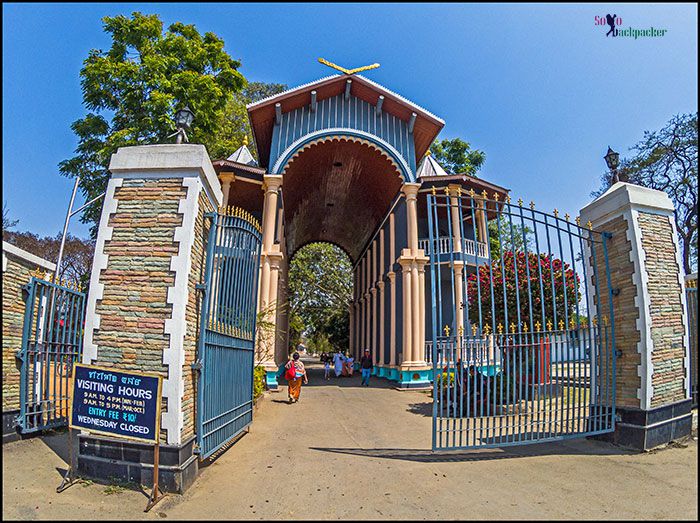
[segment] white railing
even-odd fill
[[[461,238],[462,248],[461,252],[470,256],[475,256],[483,258],[488,258],[487,244],[469,239]],[[451,238],[447,237],[439,237],[433,242],[437,244],[437,254],[448,254],[451,252],[460,252],[457,248],[453,250],[453,242]],[[418,242],[420,248],[424,250],[426,254],[429,254],[430,240],[428,239],[422,239]]]

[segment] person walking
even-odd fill
[[[330,378],[330,372],[331,360],[329,356],[324,353],[323,360],[322,360],[324,364],[324,378],[327,380],[331,379]]]
[[[304,366],[300,359],[299,355],[296,351],[285,366],[285,376],[288,381],[288,388],[289,404],[298,402],[301,389],[302,382],[302,378],[305,384],[308,384],[308,377]]]
[[[362,378],[361,385],[369,386],[369,381],[373,367],[373,364],[369,349],[365,349],[364,354],[360,361],[361,374]]]
[[[336,377],[340,377],[343,370],[343,365],[345,359],[339,348],[336,353],[333,357],[334,371]]]
[[[354,367],[354,358],[348,353],[346,353],[345,368],[344,376],[345,375],[350,377],[353,375]]]

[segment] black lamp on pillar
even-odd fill
[[[187,143],[188,139],[186,134],[186,130],[189,130],[194,119],[194,114],[188,107],[184,107],[176,112],[175,117],[177,132],[170,136],[176,135],[176,144]]]
[[[613,183],[617,183],[619,181],[628,181],[625,179],[621,179],[617,171],[619,164],[619,153],[614,151],[608,146],[608,151],[604,157],[605,161],[613,176]]]

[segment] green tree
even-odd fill
[[[349,258],[339,247],[326,243],[314,243],[301,248],[290,262],[289,275],[289,308],[290,318],[297,314],[303,323],[305,331],[314,346],[323,345],[328,342],[335,348],[346,350],[348,346],[349,322],[348,304],[352,295],[352,268]]]
[[[225,158],[242,145],[244,136],[248,136],[248,141],[252,144],[252,132],[250,128],[246,107],[247,105],[281,92],[288,88],[285,84],[257,82],[250,82],[240,92],[236,92],[228,102],[223,112],[215,134],[209,147],[208,151],[211,157],[217,159]],[[256,157],[256,151],[252,148],[251,153]]]
[[[92,199],[104,191],[108,177],[107,169],[111,155],[120,147],[144,144],[163,143],[174,130],[173,114],[179,107],[188,105],[195,115],[193,126],[188,135],[191,142],[215,148],[225,110],[234,94],[244,87],[246,80],[237,69],[241,64],[229,56],[221,39],[211,32],[201,35],[194,26],[176,22],[163,33],[163,24],[157,15],[145,15],[135,11],[130,18],[122,15],[103,18],[104,29],[112,38],[110,50],[91,49],[80,73],[84,104],[89,113],[70,126],[79,140],[74,156],[58,164],[61,174],[70,177],[81,176],[80,190],[86,199]],[[83,213],[81,221],[93,224],[92,235],[96,233],[101,207],[99,200]]]
[[[631,183],[663,191],[669,195],[674,203],[676,225],[682,247],[684,269],[687,275],[697,269],[698,215],[698,114],[676,115],[659,131],[645,131],[643,139],[630,149],[634,153],[632,157],[622,159],[618,171],[621,176],[627,175]],[[612,175],[608,172],[601,176],[601,188],[590,196],[597,197],[608,189],[612,183]]]
[[[480,150],[472,150],[470,144],[457,137],[451,140],[446,139],[434,141],[430,148],[431,153],[441,166],[450,174],[466,174],[472,176],[476,176],[477,171],[481,168],[485,160],[485,153]]]
[[[490,251],[490,255],[492,259],[500,257],[502,250],[509,251],[524,251],[526,246],[529,253],[534,251],[534,231],[529,227],[517,223],[518,217],[510,217],[506,214],[499,214],[497,218],[493,219],[488,222],[488,230]]]

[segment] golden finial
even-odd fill
[[[478,328],[476,324],[472,324],[472,326],[471,328],[473,336],[476,336],[477,330]]]
[[[247,133],[245,136],[244,134],[243,141],[243,146],[247,146],[249,142],[248,143],[248,138]]]
[[[522,207],[523,203],[523,202],[522,198],[519,198],[518,201],[518,205]]]
[[[488,197],[487,191],[484,189],[481,194],[484,199],[487,199]]]
[[[495,201],[499,201],[499,194],[498,192],[494,192],[493,197],[493,198]]]
[[[555,208],[553,212],[554,217],[557,218],[558,216],[558,209]]]
[[[535,209],[535,205],[534,201],[531,201],[530,204],[530,209],[533,210]]]
[[[437,187],[433,186],[431,188],[431,193],[434,197],[435,196],[437,191],[436,192],[436,188]]]
[[[587,318],[583,317],[581,319],[581,323],[582,327],[586,328],[588,323]]]
[[[484,334],[489,335],[491,332],[491,328],[489,324],[485,325],[483,331],[484,329]]]
[[[444,191],[445,195],[449,196],[450,195],[450,191],[449,187],[445,186],[447,187],[444,187]]]
[[[458,188],[457,186],[457,192],[458,196],[460,196],[461,197],[463,193],[463,189],[460,185]]]
[[[570,215],[567,213],[565,213],[565,217],[564,215],[566,221],[568,222],[570,218]]]
[[[563,320],[560,319],[559,322],[559,330],[564,330],[565,325]]]
[[[462,325],[459,325],[458,328],[458,333],[460,337],[463,336],[464,332],[464,329]]]
[[[510,195],[506,195],[505,200],[505,202],[509,204],[511,203],[511,199]]]
[[[552,331],[552,329],[553,325],[551,320],[547,320],[546,325],[547,325],[547,329],[548,331]]]
[[[42,270],[38,268],[30,272],[30,276],[39,279],[45,279],[46,274],[44,270],[43,272]]]
[[[540,322],[538,321],[537,320],[535,324],[536,332],[540,332],[541,326]]]
[[[450,332],[450,329],[448,325],[445,325],[444,329],[445,336],[449,336]]]
[[[499,321],[498,327],[497,325],[498,332],[499,334],[503,334],[503,326]]]
[[[431,156],[432,153],[430,149],[428,149],[424,155],[426,157]]]
[[[573,330],[575,326],[575,322],[573,316],[570,320],[569,325],[570,323],[570,328]]]
[[[592,319],[592,323],[593,327],[596,327],[597,325],[597,317],[593,317]]]
[[[608,318],[605,314],[603,317],[603,322],[606,327],[609,325]]]
[[[592,222],[589,220],[586,225],[587,225],[588,229],[591,230],[592,230]]]
[[[318,58],[319,62],[325,65],[340,71],[347,75],[351,75],[355,73],[373,69],[380,67],[380,63],[377,63],[352,69],[347,69],[336,64],[328,61],[322,58]]]
[[[515,331],[516,327],[514,323],[511,323],[510,329],[511,327],[511,333],[515,333]]]
[[[526,333],[528,332],[528,326],[526,322],[522,322],[523,324],[523,332]]]
[[[475,192],[473,188],[472,187],[469,191],[469,194],[471,198],[474,198],[476,193]]]
[[[580,218],[580,216],[577,216],[575,219],[576,225],[580,227],[581,223]]]

